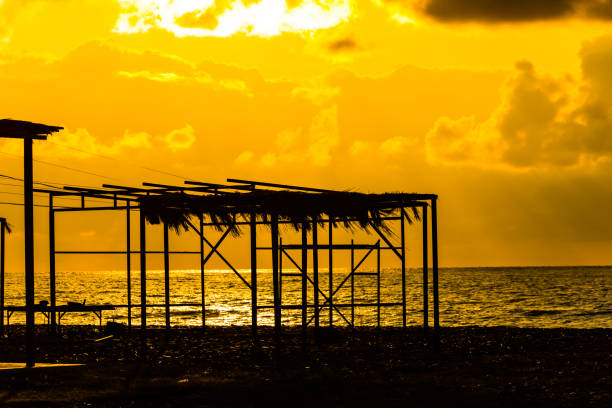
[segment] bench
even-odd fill
[[[102,314],[104,310],[113,310],[116,308],[111,305],[83,305],[77,304],[61,305],[53,307],[45,305],[36,304],[34,307],[34,312],[42,313],[47,320],[47,324],[50,324],[50,315],[53,310],[57,313],[57,325],[60,326],[61,320],[66,313],[75,312],[92,312],[99,320],[99,325],[102,326]],[[5,306],[2,308],[6,311],[7,323],[7,327],[10,323],[10,317],[16,312],[26,312],[27,310],[26,306]]]

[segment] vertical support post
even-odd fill
[[[438,247],[437,224],[437,199],[431,199],[432,213],[432,269],[433,289],[434,327],[434,336],[436,347],[439,343],[439,306],[438,283]]]
[[[301,252],[302,262],[301,267],[302,271],[301,282],[302,319],[302,328],[305,333],[308,321],[307,319],[308,309],[307,287],[308,283],[307,279],[308,261],[308,252],[307,248],[308,244],[308,223],[303,221],[302,226],[302,245]]]
[[[428,223],[427,206],[423,204],[422,209],[422,227],[423,267],[423,321],[424,335],[427,336],[428,334]]]
[[[258,320],[257,315],[258,311],[257,296],[257,246],[256,215],[253,211],[250,216],[250,233],[251,255],[251,296],[252,318],[252,333],[255,338],[257,336]]]
[[[283,274],[283,268],[282,264],[283,256],[283,250],[282,237],[279,237],[279,297],[282,307],[282,294]]]
[[[128,330],[132,331],[131,330],[132,325],[131,312],[132,307],[131,282],[131,216],[130,201],[126,199],[126,254],[127,252],[126,261],[127,296]]]
[[[25,242],[25,289],[26,311],[26,367],[33,367],[35,364],[34,326],[35,324],[34,307],[34,249],[33,202],[33,139],[30,137],[24,137],[24,208]]]
[[[169,247],[169,229],[167,223],[163,223],[164,257],[164,293],[165,319],[165,323],[166,329],[170,329],[170,285],[169,280],[170,276]]]
[[[354,253],[355,255],[354,244],[354,240],[351,240],[351,248],[350,252],[351,264],[351,295],[350,299],[351,315],[351,325],[354,329],[354,277],[355,269],[354,264],[355,260]]]
[[[49,313],[51,328],[52,332],[56,332],[56,313],[55,309],[56,305],[56,275],[55,230],[55,214],[54,209],[53,194],[49,194],[49,274],[50,305],[51,309]]]
[[[329,237],[328,241],[329,245],[329,262],[328,260],[329,268],[328,276],[329,298],[329,327],[333,326],[333,217],[330,215],[328,229],[329,227]]]
[[[201,295],[201,305],[202,325],[202,329],[205,330],[206,324],[206,313],[205,290],[205,275],[204,252],[204,225],[203,216],[201,213],[199,216],[200,230],[200,273]]]
[[[278,258],[279,252],[278,247],[279,239],[278,214],[272,214],[271,219],[271,232],[272,262],[273,284],[274,319],[275,331],[276,336],[280,335],[281,327],[281,313],[279,291],[279,271]]]
[[[381,254],[380,239],[376,242],[377,250],[377,271],[376,269],[377,277],[377,327],[380,328],[381,324]]]
[[[400,217],[401,251],[401,262],[402,284],[402,327],[406,329],[407,321],[406,289],[406,272],[405,239],[405,212],[403,208],[400,211]]]
[[[314,302],[315,324],[315,329],[319,329],[319,319],[320,315],[319,306],[319,282],[318,259],[318,237],[317,233],[318,227],[318,221],[316,217],[313,217],[313,227],[312,231],[313,249],[313,272],[314,294]]]
[[[140,287],[141,297],[140,301],[141,313],[141,329],[145,330],[147,325],[146,318],[146,220],[143,212],[141,207],[140,212]]]
[[[4,219],[0,219],[0,284],[0,335],[4,335],[4,304],[5,282],[5,233],[6,227]]]

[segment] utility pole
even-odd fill
[[[24,210],[25,244],[25,283],[26,317],[26,366],[32,368],[35,364],[34,323],[34,236],[33,213],[33,154],[32,149],[34,140],[46,140],[48,135],[62,129],[61,127],[51,126],[29,122],[6,119],[1,119],[0,124],[0,137],[22,139],[24,143],[24,171],[23,175],[24,181]]]
[[[4,335],[4,300],[5,278],[5,234],[8,229],[8,224],[5,218],[0,218],[0,335]]]

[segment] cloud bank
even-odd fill
[[[600,19],[612,19],[612,0],[476,0],[417,0],[405,5],[435,20],[443,22],[482,22],[486,23],[521,22],[555,19],[572,16]]]
[[[453,119],[446,117],[440,118],[426,136],[427,157],[430,163],[522,169],[544,167],[565,167],[591,165],[612,159],[612,78],[609,74],[612,70],[612,36],[595,41],[585,46],[581,54],[583,75],[582,81],[577,83],[568,77],[554,78],[538,75],[531,63],[525,61],[517,63],[515,73],[506,84],[502,102],[488,119],[480,122],[472,117]]]

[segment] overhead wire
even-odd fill
[[[136,165],[123,160],[117,158],[104,155],[94,152],[81,149],[71,146],[60,144],[50,140],[46,141],[57,146],[66,148],[83,153],[89,154],[109,160],[120,162],[128,165],[136,167],[153,172],[170,176],[178,178],[182,180],[187,180],[194,181],[189,178],[173,173],[165,171],[154,169],[146,166]]]
[[[50,181],[46,181],[34,180],[33,184],[42,185],[51,188],[57,189],[61,189],[65,186],[88,188],[94,189],[99,187],[85,185],[81,185],[69,183],[65,183]],[[0,177],[22,182],[23,184],[24,180],[20,178],[4,174],[0,174]],[[7,185],[6,183],[3,184]]]
[[[0,202],[0,205],[8,205],[19,206],[23,206],[26,204],[22,203],[6,202]],[[38,204],[31,204],[35,207],[44,207],[48,208],[49,206],[50,205]]]
[[[60,200],[81,201],[81,198],[73,196],[55,196],[54,199]],[[88,202],[89,201],[106,202],[109,200],[103,198],[87,197]],[[16,195],[21,196],[24,194],[22,193],[12,192],[0,191],[0,194],[11,195]],[[47,196],[47,193],[38,192],[34,192],[33,194],[39,196]]]
[[[127,161],[86,150],[58,143],[51,140],[47,140],[48,143],[51,143],[57,146],[66,148],[83,153],[122,163],[152,172],[177,178],[183,180],[192,180],[190,178],[170,172],[156,169],[146,166],[136,165]],[[118,179],[104,175],[64,165],[49,162],[38,159],[32,159],[36,162],[85,174],[112,180],[116,180]],[[50,188],[58,189],[61,188],[49,184],[56,184],[63,187],[65,185],[71,185],[77,187],[95,188],[97,187],[72,185],[68,183],[40,182],[35,182],[35,184],[43,185]],[[15,157],[24,157],[20,155],[1,151],[0,153]],[[24,180],[13,177],[7,176],[7,178],[19,181],[23,181]]]
[[[107,179],[112,180],[116,180],[118,179],[107,176],[75,168],[67,166],[49,162],[37,159],[33,159],[34,162],[40,163],[60,168],[66,169],[72,171],[90,175]],[[5,154],[11,156],[24,158],[20,155],[14,154],[0,151],[0,153]]]

